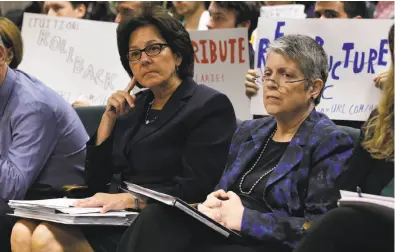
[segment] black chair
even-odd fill
[[[342,130],[344,132],[350,136],[353,141],[354,145],[354,149],[355,148],[359,145],[360,139],[360,129],[355,128],[346,126],[338,125],[338,128]]]
[[[74,107],[87,132],[90,137],[96,132],[100,123],[101,119],[106,107],[104,106],[86,106],[82,107]],[[60,192],[60,197],[81,198],[92,196],[94,193],[89,191],[87,186],[71,185],[65,185]],[[48,198],[50,197],[47,195],[45,196]],[[55,196],[59,197],[58,195]]]
[[[245,122],[243,120],[236,118],[237,129],[238,128]]]
[[[75,109],[87,132],[89,136],[92,136],[96,131],[97,130],[106,107],[104,106],[86,106],[82,107],[76,107]]]

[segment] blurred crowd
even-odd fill
[[[11,20],[21,29],[24,12],[35,13],[39,13],[56,16],[70,17],[101,21],[118,22],[125,18],[130,17],[137,13],[141,3],[138,1],[17,1],[0,2],[0,15],[6,17]],[[154,3],[163,6],[175,17],[182,21],[187,30],[205,30],[209,24],[210,15],[209,10],[210,1],[157,1]],[[363,18],[394,19],[394,1],[359,1],[356,10],[353,4],[346,4],[349,2],[345,2],[343,15],[349,11],[364,13]],[[320,2],[333,7],[322,13],[314,11],[317,2],[311,1],[258,1],[256,2],[250,2],[255,4],[257,11],[259,11],[260,6],[266,6],[292,4],[301,4],[305,5],[305,11],[307,18],[319,18],[323,16],[326,18],[341,18],[341,12],[340,15],[333,10],[339,9],[342,2]]]

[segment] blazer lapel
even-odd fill
[[[290,143],[275,169],[271,174],[269,178],[265,188],[266,193],[267,188],[277,181],[283,177],[290,171],[299,164],[303,157],[303,151],[302,147],[308,143],[308,138],[316,123],[318,115],[314,109],[311,113],[301,125],[295,135],[292,139]]]
[[[224,180],[220,182],[220,187],[224,189],[224,190],[228,190],[230,186],[237,182],[237,181],[241,175],[251,168],[246,166],[256,161],[252,159],[256,159],[258,154],[262,150],[263,146],[267,139],[274,129],[275,125],[275,121],[274,120],[265,125],[261,125],[256,129],[251,131],[246,141],[241,145],[236,158],[231,167],[232,167],[224,176]]]
[[[135,104],[135,108],[130,111],[125,117],[125,122],[119,125],[123,128],[118,128],[114,131],[117,135],[114,139],[120,139],[119,150],[125,150],[128,142],[129,142],[140,126],[140,122],[143,120],[144,112],[148,107],[148,101],[153,99],[152,92],[143,91],[140,93],[142,97],[138,97],[139,94],[136,94],[138,98],[136,99]]]
[[[134,145],[152,134],[160,129],[172,118],[177,114],[179,110],[183,108],[186,103],[187,99],[191,97],[194,93],[198,85],[190,78],[186,78],[179,86],[167,102],[163,108],[160,114],[154,123],[150,124],[144,134],[138,136],[133,138],[130,145]],[[148,106],[143,112],[144,116],[147,111]],[[143,121],[139,121],[139,123],[144,123]],[[146,101],[147,105],[150,101]]]

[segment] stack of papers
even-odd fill
[[[394,214],[395,202],[394,198],[368,194],[352,192],[348,191],[344,191],[340,190],[341,198],[338,202],[339,207],[347,206],[354,207],[363,208],[370,211],[373,211],[383,216],[393,219],[394,218]]]
[[[56,199],[38,200],[26,201],[28,200],[10,200],[9,205],[15,212],[8,215],[20,217],[65,224],[80,225],[106,225],[125,226],[129,226],[134,219],[138,214],[137,212],[123,211],[112,211],[102,214],[100,213],[101,207],[89,208],[72,207],[72,203],[78,199],[60,198]]]

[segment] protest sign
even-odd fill
[[[288,4],[286,5],[264,6],[261,7],[260,12],[260,17],[263,18],[295,18],[302,19],[306,17],[306,15],[304,12],[305,6],[302,4]],[[252,33],[250,42],[252,43],[254,51],[256,50],[255,43],[256,36],[258,27]]]
[[[92,105],[106,104],[107,98],[117,90],[122,90],[126,87],[130,80],[120,61],[117,49],[116,34],[117,24],[113,23],[54,17],[25,13],[22,34],[25,44],[25,56],[19,68],[35,76],[60,94],[71,103],[83,97]],[[241,119],[252,119],[249,107],[249,100],[244,94],[244,76],[249,67],[249,60],[247,34],[246,28],[209,31],[195,31],[191,32],[192,45],[194,49],[195,67],[194,79],[199,84],[204,84],[227,95],[235,108],[236,116]]]
[[[260,12],[260,17],[263,18],[304,18],[307,16],[304,12],[305,6],[302,4],[290,4],[288,5],[264,6],[261,7]]]
[[[237,118],[244,120],[252,118],[249,107],[249,99],[245,96],[244,77],[249,68],[249,59],[248,31],[244,28],[238,28],[236,29],[225,29],[202,31],[192,31],[190,33],[195,54],[194,55],[195,61],[194,80],[199,84],[204,84],[227,95],[231,101],[235,110]]]
[[[24,55],[23,60],[19,68],[24,71],[34,76],[53,89],[71,103],[83,97],[92,105],[99,105],[106,104],[108,97],[117,90],[122,90],[128,85],[130,78],[122,66],[117,49],[116,32],[117,23],[93,21],[78,19],[55,17],[37,14],[25,13],[22,29],[22,35],[24,42]]]
[[[264,70],[268,47],[271,41],[288,34],[301,34],[310,36],[323,46],[328,56],[329,68],[329,75],[321,99],[321,103],[317,106],[317,110],[326,114],[332,119],[362,121],[366,120],[379,101],[381,91],[374,86],[373,78],[383,71],[387,70],[390,65],[390,54],[388,42],[388,33],[393,21],[389,20],[333,19],[329,20],[313,19],[259,19],[256,47],[255,66],[259,73]],[[251,113],[256,114],[266,114],[263,103],[263,88],[261,87],[258,94],[251,99]]]

